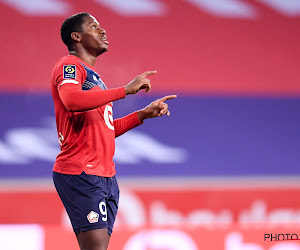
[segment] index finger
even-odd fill
[[[169,95],[167,96],[166,96],[160,99],[160,100],[164,102],[165,101],[171,99],[177,98],[177,95]]]
[[[141,74],[142,77],[147,77],[148,75],[152,75],[157,73],[157,71],[155,70],[153,71],[147,71]]]

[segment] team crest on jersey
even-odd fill
[[[98,222],[99,216],[99,214],[93,211],[91,211],[87,216],[87,218],[90,223],[94,223]]]
[[[63,78],[66,79],[76,79],[76,66],[74,65],[64,65],[63,68]]]

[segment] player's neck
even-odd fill
[[[94,67],[95,62],[97,57],[91,55],[86,53],[82,53],[75,51],[70,51],[69,54],[72,55],[76,56],[81,59],[81,60],[85,62],[93,67]]]

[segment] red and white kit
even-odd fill
[[[81,174],[83,171],[88,174],[109,177],[114,176],[116,172],[113,157],[115,149],[115,137],[116,137],[141,124],[136,112],[133,113],[119,119],[113,120],[112,111],[112,102],[125,97],[125,92],[124,87],[108,89],[95,71],[93,67],[85,63],[77,57],[72,55],[68,55],[60,59],[56,64],[52,73],[51,90],[54,102],[58,135],[61,148],[61,153],[57,156],[53,171],[60,173],[76,175]]]

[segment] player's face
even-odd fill
[[[91,53],[96,54],[97,56],[108,50],[108,43],[107,39],[106,32],[102,27],[101,29],[99,22],[92,16],[87,16],[89,17],[85,17],[84,22],[82,25],[82,37],[81,42],[86,49]]]

